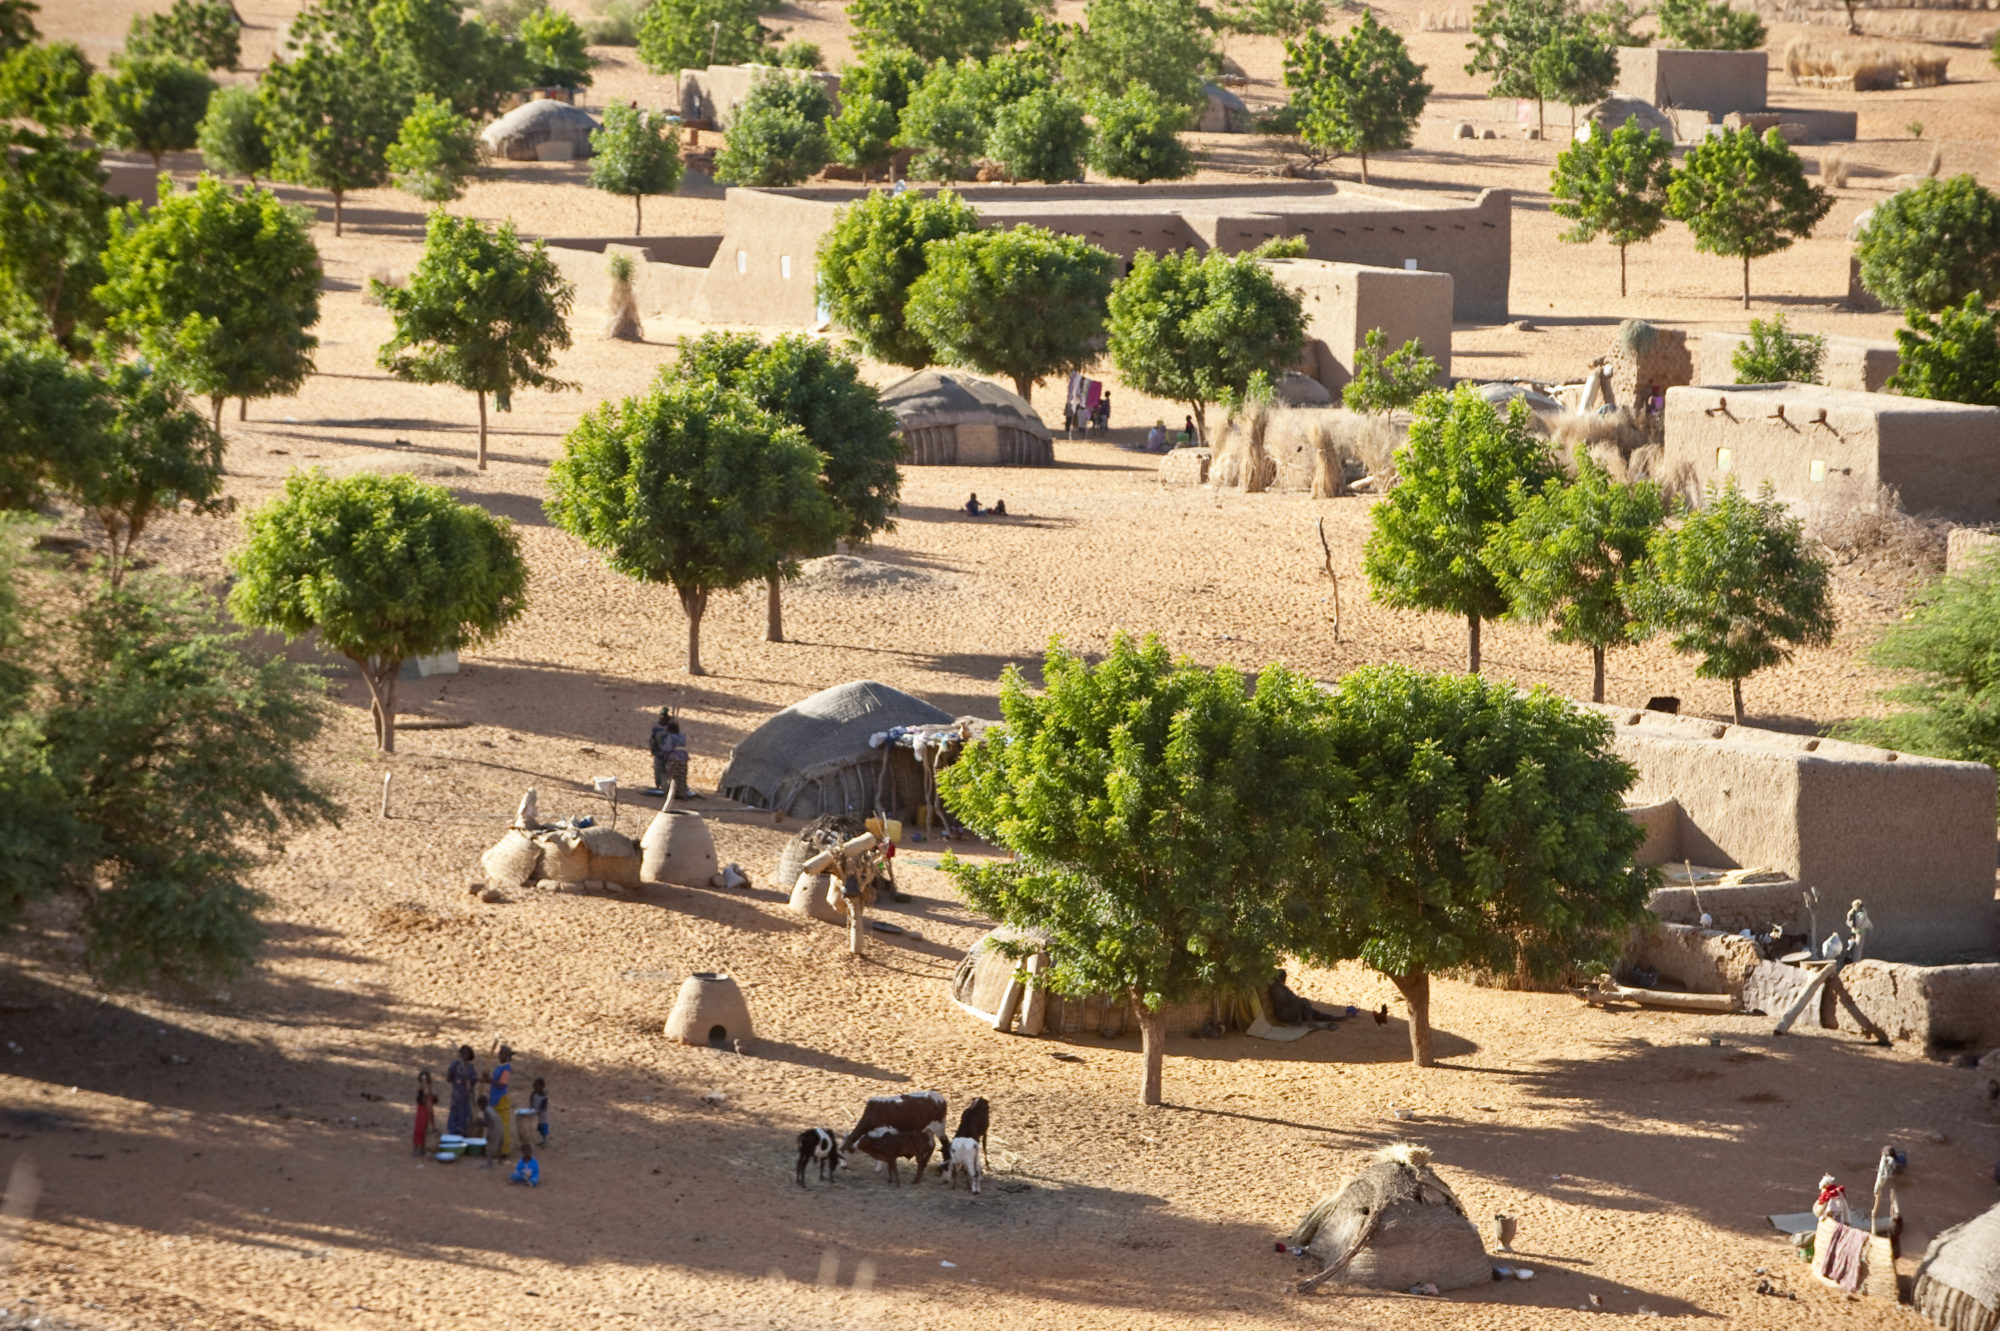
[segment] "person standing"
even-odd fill
[[[511,1135],[513,1131],[511,1090],[513,1050],[503,1044],[498,1051],[500,1061],[488,1076],[490,1109],[499,1123],[498,1158],[504,1158],[509,1154]],[[488,1155],[494,1155],[494,1143],[489,1140]]]
[[[457,1059],[449,1066],[447,1077],[451,1097],[446,1126],[447,1133],[460,1136],[469,1136],[474,1132],[473,1102],[474,1089],[480,1077],[474,1061],[474,1052],[470,1046],[460,1046]]]
[[[661,708],[648,742],[654,759],[654,792],[682,799],[692,797],[687,782],[689,753],[687,742],[671,709]]]
[[[420,1071],[417,1089],[413,1135],[413,1153],[419,1156],[426,1154],[437,1102],[430,1071]]]

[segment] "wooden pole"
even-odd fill
[[[390,796],[392,777],[393,773],[384,773],[381,801],[381,817],[387,819],[390,815]]]
[[[1822,986],[1837,979],[1839,972],[1846,963],[1843,958],[1817,973],[1800,997],[1781,1019],[1774,1031],[1774,1035],[1781,1036],[1786,1034],[1814,996]]]

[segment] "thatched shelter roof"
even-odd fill
[[[1305,1247],[1328,1268],[1352,1251],[1354,1255],[1336,1279],[1341,1283],[1402,1290],[1427,1282],[1443,1291],[1491,1281],[1493,1268],[1478,1231],[1454,1193],[1430,1167],[1430,1152],[1423,1148],[1399,1144],[1384,1149],[1366,1169],[1309,1209],[1290,1238],[1291,1245]]]
[[[2000,1205],[1941,1233],[1930,1244],[1919,1267],[1913,1290],[1913,1305],[1919,1314],[1950,1331],[1991,1331],[2000,1326]]]
[[[1033,943],[1047,964],[1046,936],[1001,925],[979,939],[960,962],[952,979],[952,998],[962,1009],[990,1025],[997,1016],[1009,984],[1025,962],[1008,956],[999,943]],[[1137,1020],[1127,996],[1106,994],[1071,997],[1044,994],[1040,1028],[1026,1034],[1123,1036],[1137,1031]],[[1169,1006],[1165,1011],[1168,1036],[1191,1036],[1210,1026],[1224,1030],[1241,1029],[1250,1019],[1246,1003],[1222,995]]]
[[[951,715],[903,691],[866,679],[827,688],[775,714],[735,746],[718,786],[723,796],[756,807],[809,818],[827,814],[869,815],[879,806],[898,818],[921,796],[921,774],[907,750],[890,745],[871,747],[872,737],[900,726],[951,724]]]
[[[553,142],[570,144],[574,158],[581,159],[591,156],[589,134],[599,127],[597,121],[585,111],[562,102],[544,99],[527,102],[491,123],[481,132],[481,139],[495,156],[510,160],[537,160],[539,146]]]
[[[999,383],[956,371],[931,369],[912,374],[882,390],[881,403],[896,417],[910,462],[921,465],[982,464],[1045,465],[1053,460],[1052,434],[1027,401]]]

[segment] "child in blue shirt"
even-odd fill
[[[539,1186],[540,1171],[538,1162],[534,1158],[533,1147],[523,1141],[521,1145],[521,1157],[510,1178],[510,1182],[535,1187]]]

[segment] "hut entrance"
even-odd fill
[[[728,1033],[725,1027],[719,1023],[710,1027],[707,1039],[708,1046],[720,1049],[728,1046]]]

